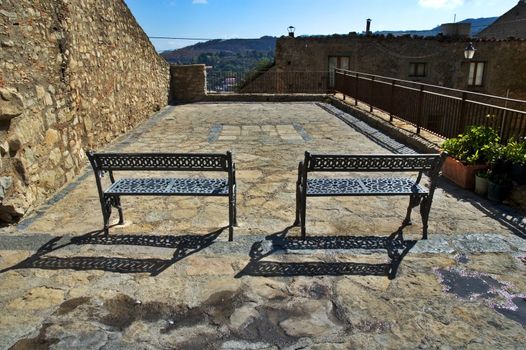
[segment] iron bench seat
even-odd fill
[[[418,195],[423,196],[428,194],[428,190],[415,182],[415,180],[410,178],[396,177],[398,178],[348,178],[344,179],[336,178],[316,178],[307,180],[307,196],[326,196],[330,195],[335,196],[377,196]]]
[[[294,225],[301,227],[301,237],[306,238],[306,217],[307,197],[338,196],[409,196],[409,203],[403,225],[408,225],[412,222],[410,218],[412,209],[419,205],[423,226],[423,238],[427,239],[427,234],[429,214],[438,176],[444,160],[447,154],[408,154],[398,155],[394,154],[376,155],[331,155],[311,154],[305,151],[305,159],[298,165],[298,178],[296,188],[296,217]],[[308,178],[308,174],[314,172],[344,172],[348,173],[359,172],[370,172],[383,173],[378,177],[365,177],[361,175],[357,175],[347,178],[334,178],[330,177],[316,178]],[[421,186],[420,181],[424,172],[428,172],[429,184],[428,188]],[[401,177],[394,173],[411,172],[419,174],[414,179],[410,177]],[[390,177],[386,177],[390,173],[394,175]]]
[[[107,236],[109,232],[109,221],[113,207],[117,209],[119,214],[119,224],[124,224],[123,213],[120,198],[124,196],[222,196],[228,197],[229,232],[229,240],[233,241],[233,227],[237,225],[236,212],[236,189],[235,166],[230,151],[223,154],[213,153],[96,153],[88,150],[87,155],[94,171],[103,217],[104,231]],[[222,172],[227,173],[226,178],[207,178],[198,176],[187,178],[175,178],[140,177],[141,172],[156,171],[211,172]],[[138,177],[125,177],[115,180],[114,173],[119,171],[131,172]],[[103,189],[102,178],[106,172],[109,176],[110,183],[107,189]]]
[[[215,196],[227,196],[229,191],[227,179],[179,178],[124,178],[118,180],[107,189],[105,193],[111,195],[142,195],[146,196],[151,195],[176,195]]]

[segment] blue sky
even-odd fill
[[[124,0],[142,27],[149,36],[188,37],[225,39],[230,38],[258,38],[264,35],[278,36],[285,35],[287,26],[296,26],[296,35],[331,34],[335,33],[342,34],[353,31],[360,32],[364,30],[366,18],[372,18],[372,31],[381,30],[430,29],[442,23],[452,22],[456,13],[457,21],[470,18],[499,16],[516,5],[517,0],[294,0]],[[157,40],[152,40],[158,51],[172,49],[194,44],[196,41],[168,40]]]

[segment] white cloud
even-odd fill
[[[207,4],[208,2],[208,0],[192,0],[192,3],[195,4]]]
[[[419,2],[420,6],[424,7],[433,8],[455,8],[460,6],[464,4],[464,0],[419,0]]]

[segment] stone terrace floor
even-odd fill
[[[227,242],[227,230],[217,231],[227,224],[226,198],[159,197],[124,197],[125,226],[111,228],[109,239],[96,235],[103,223],[93,173],[87,168],[76,180],[17,226],[4,228],[0,233],[0,348],[29,349],[313,349],[492,348],[526,348],[526,236],[523,217],[504,207],[492,204],[441,180],[431,211],[429,241],[420,241],[421,221],[416,209],[413,225],[404,229],[405,242],[397,247],[404,256],[399,266],[389,264],[385,238],[398,230],[405,213],[407,198],[365,197],[308,199],[307,230],[310,238],[306,243],[293,239],[299,235],[298,228],[289,228],[294,220],[296,168],[306,149],[316,153],[383,153],[412,151],[350,116],[322,103],[223,103],[169,106],[132,132],[101,151],[142,152],[233,152],[237,168],[239,227],[235,229],[234,242]],[[389,268],[396,271],[396,278],[390,280],[384,273]]]

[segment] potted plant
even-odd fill
[[[477,172],[475,176],[475,193],[476,193],[481,196],[486,197],[486,196],[488,192],[489,178],[489,174],[488,170],[484,170]]]
[[[516,182],[518,185],[522,185],[526,184],[526,140],[516,141],[518,140],[511,139],[503,148],[502,153],[502,157],[509,163],[510,171],[509,169],[510,176],[512,181]]]
[[[501,146],[496,148],[490,160],[490,170],[488,170],[488,199],[495,201],[500,202],[507,197],[511,190],[512,186],[510,175],[512,166],[512,162],[510,159],[510,150],[515,146],[509,142],[506,146]]]
[[[506,173],[492,173],[489,175],[488,194],[488,199],[495,201],[500,202],[507,197],[511,189],[511,181]]]
[[[442,169],[443,175],[461,187],[468,189],[472,189],[475,184],[475,172],[488,168],[489,161],[494,158],[494,154],[500,146],[500,139],[496,131],[492,128],[484,126],[470,126],[465,133],[449,139],[442,144],[443,151],[447,152],[450,157],[446,158]]]

